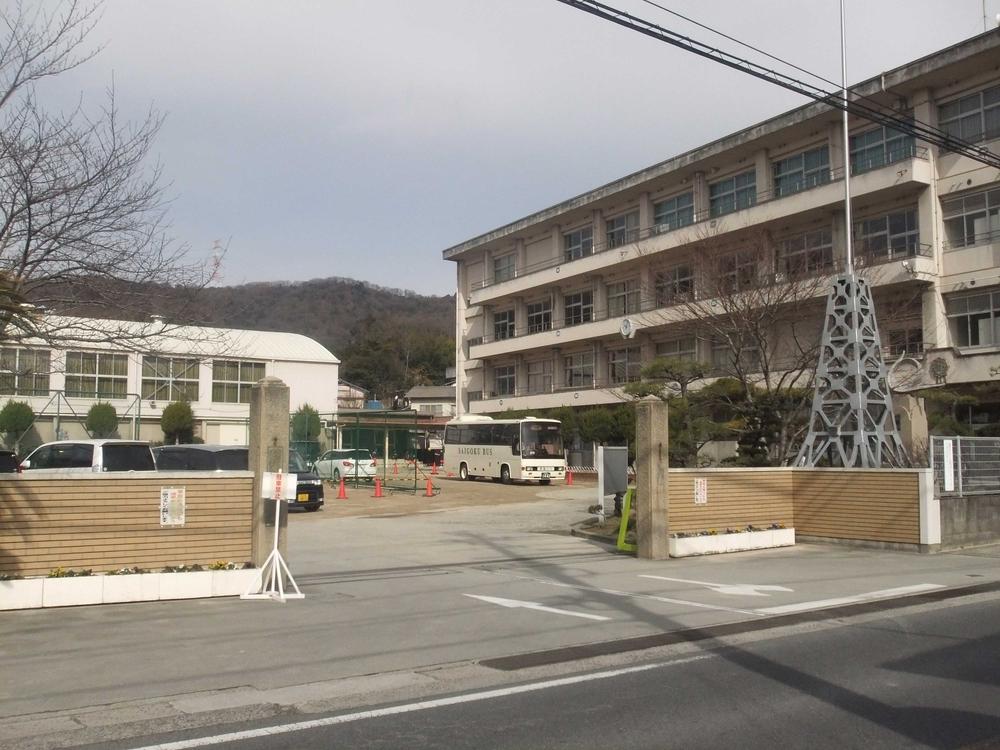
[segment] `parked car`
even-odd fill
[[[184,444],[159,446],[153,449],[157,468],[161,471],[196,471],[249,470],[249,447],[242,446],[199,444]],[[289,454],[289,473],[297,474],[296,501],[288,506],[302,508],[309,511],[315,511],[324,505],[324,490],[321,478],[310,471],[305,462],[297,451],[291,450]]]
[[[145,442],[115,439],[91,439],[87,440],[65,440],[46,443],[38,447],[21,462],[21,468],[32,473],[60,473],[86,471],[103,472],[155,471],[156,467],[149,443]]]
[[[370,451],[366,449],[351,448],[353,449],[336,449],[327,451],[318,458],[314,464],[314,471],[322,478],[338,482],[342,478],[356,477],[367,480],[373,480],[376,475],[377,471],[375,462]]]
[[[17,455],[13,451],[7,450],[0,450],[0,473],[17,473],[21,471]]]

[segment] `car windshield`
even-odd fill
[[[308,468],[301,456],[297,451],[290,451],[289,456],[289,472],[298,473],[304,473],[308,472]]]
[[[551,422],[523,422],[521,433],[521,456],[527,458],[563,458],[563,450],[560,429],[560,424]]]

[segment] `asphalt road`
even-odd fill
[[[373,715],[345,713],[310,719],[321,726],[297,731],[272,721],[264,730],[243,725],[235,731],[268,733],[228,742],[225,733],[205,746],[237,750],[357,748],[541,749],[554,748],[769,748],[779,747],[840,748],[983,748],[1000,746],[1000,598],[955,600],[949,607],[886,614],[840,627],[809,630],[735,646],[706,647],[684,656],[631,665],[628,673],[615,676],[612,670],[453,696],[454,705],[403,704],[374,710]],[[179,742],[169,750],[193,747],[176,734],[143,743]],[[136,747],[114,744],[103,748]]]

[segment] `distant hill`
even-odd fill
[[[225,287],[212,287],[197,293],[197,318],[201,324],[227,327],[300,333],[318,341],[339,357],[343,357],[355,334],[363,335],[364,321],[371,318],[383,325],[453,338],[455,329],[455,296],[424,296],[411,291],[382,287],[368,282],[336,277],[299,282],[264,282]]]

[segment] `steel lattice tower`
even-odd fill
[[[825,461],[831,466],[878,468],[886,464],[894,467],[907,466],[909,461],[896,427],[873,301],[868,284],[850,270],[837,278],[828,299],[808,433],[796,458],[796,466],[815,466]]]

